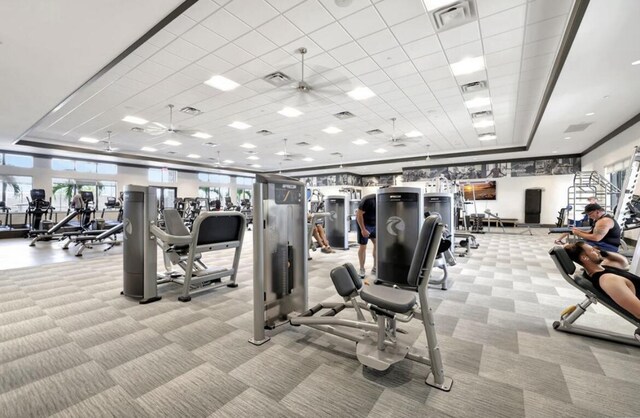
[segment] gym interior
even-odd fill
[[[639,274],[640,193],[636,182],[640,169],[640,2],[631,0],[191,0],[2,2],[0,13],[0,414],[9,417],[79,417],[232,416],[473,417],[640,416],[640,320],[589,281],[562,245],[579,240],[574,228],[590,230],[584,209],[594,202],[621,227],[619,253],[627,259],[630,273]],[[373,222],[376,238],[364,246],[360,222]]]

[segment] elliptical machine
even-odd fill
[[[44,189],[32,189],[30,192],[30,201],[28,198],[28,207],[25,213],[25,225],[29,225],[29,230],[39,230],[41,227],[41,223],[43,220],[47,220],[47,213],[49,214],[48,218],[49,222],[52,218],[54,208],[52,206],[50,200],[46,200],[46,194]]]

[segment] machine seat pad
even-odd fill
[[[375,285],[371,286],[363,286],[360,295],[363,300],[380,308],[397,313],[405,313],[411,310],[416,304],[416,294],[413,292],[380,285]]]

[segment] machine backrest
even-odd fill
[[[172,209],[168,208],[163,211],[165,221],[166,231],[168,234],[178,236],[186,236],[190,235],[190,231],[185,225],[177,209]]]
[[[335,287],[339,295],[346,298],[350,296],[355,293],[357,289],[355,285],[347,268],[347,264],[333,268],[330,273],[330,276]]]
[[[195,220],[193,226],[194,233],[197,233],[197,246],[204,245],[241,240],[245,225],[245,217],[238,212],[203,212]]]
[[[345,267],[349,274],[356,288],[356,289],[360,290],[363,286],[363,282],[352,263],[345,263],[343,266]]]
[[[411,286],[419,286],[428,258],[428,254],[433,253],[434,260],[441,234],[436,234],[435,232],[439,224],[441,225],[439,216],[432,215],[427,217],[422,226],[415,249],[407,278],[407,283]],[[441,232],[442,226],[439,227]],[[432,247],[436,244],[435,248]]]
[[[105,206],[108,208],[115,208],[117,205],[117,201],[115,197],[107,197],[107,199],[105,203]]]
[[[32,201],[39,200],[45,200],[46,196],[45,191],[44,189],[32,189],[30,192],[31,199]]]
[[[569,276],[573,275],[576,269],[575,265],[563,247],[557,246],[548,251],[550,255],[560,270],[565,272]]]

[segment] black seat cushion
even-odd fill
[[[376,285],[372,286],[363,286],[360,295],[364,301],[383,309],[398,313],[405,313],[411,310],[416,303],[416,294],[412,292],[385,286]]]

